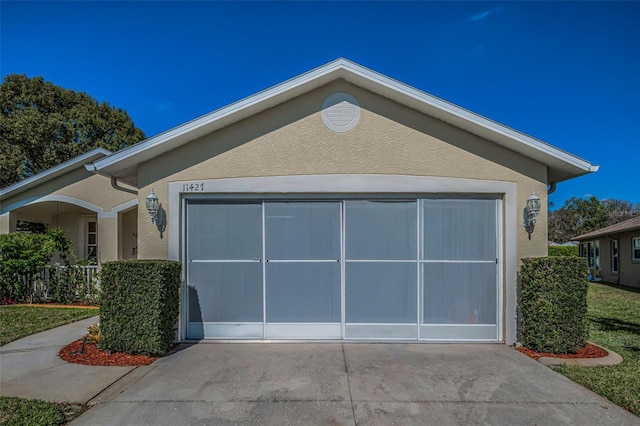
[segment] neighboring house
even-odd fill
[[[74,242],[74,253],[77,258],[87,258],[98,263],[105,260],[124,259],[135,257],[131,254],[137,245],[134,235],[137,231],[137,195],[117,190],[112,187],[109,179],[86,170],[85,165],[111,154],[108,150],[98,148],[0,190],[0,233],[12,232],[16,230],[18,221],[44,224],[51,228],[59,227],[65,231],[65,235]]]
[[[14,231],[16,220],[46,220],[51,226],[63,225],[80,245],[79,254],[91,252],[92,229],[96,229],[98,262],[128,257],[135,242],[138,257],[182,260],[184,281],[179,329],[181,339],[353,339],[441,341],[515,342],[517,270],[521,258],[547,255],[547,190],[559,182],[596,171],[599,167],[557,148],[344,59],[340,59],[113,154],[94,152],[1,191],[0,232]],[[526,203],[533,189],[542,205],[535,228],[522,226]],[[152,220],[144,204],[157,196],[160,205]]]
[[[589,262],[592,280],[602,281],[640,288],[640,215],[625,221],[585,234],[575,237],[574,240],[580,241],[580,255],[587,258]]]

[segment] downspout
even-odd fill
[[[556,189],[556,182],[551,182],[548,187],[548,194],[552,194]]]
[[[117,184],[117,178],[113,176],[111,176],[111,185],[114,189],[122,191],[136,195],[138,195],[138,192],[134,190],[128,188],[122,187]]]
[[[85,167],[88,171],[102,175],[110,178],[111,185],[114,189],[132,194],[138,196],[138,191],[120,186],[119,186],[117,182],[117,178],[113,176],[98,172],[95,165],[92,163],[90,164],[86,164]]]

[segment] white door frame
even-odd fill
[[[185,205],[183,196],[199,194],[213,196],[222,196],[245,195],[254,197],[258,194],[305,196],[319,194],[340,196],[354,193],[365,194],[389,195],[401,193],[431,195],[440,194],[495,195],[502,199],[502,207],[503,215],[498,220],[504,222],[498,228],[499,248],[499,275],[505,271],[497,291],[504,302],[498,304],[499,317],[498,340],[511,344],[515,343],[516,333],[517,244],[516,240],[517,220],[517,184],[513,182],[439,177],[392,175],[310,175],[217,179],[173,182],[169,184],[169,190],[167,226],[169,251],[167,256],[171,260],[183,260],[185,255],[183,245]],[[185,313],[181,305],[180,334],[182,339],[186,338],[186,323]]]

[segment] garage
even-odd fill
[[[176,331],[178,340],[325,340],[336,341],[489,342],[516,343],[518,330],[518,268],[523,258],[547,256],[547,195],[558,183],[597,171],[598,166],[552,145],[357,64],[343,57],[86,165],[88,170],[111,180],[107,190],[100,192],[110,207],[97,216],[101,241],[99,261],[113,260],[124,253],[116,239],[130,240],[132,253],[140,259],[167,259],[181,262],[183,268],[180,313]],[[120,213],[138,204],[136,232],[120,222]],[[137,194],[135,199],[119,204],[109,191]],[[96,193],[74,185],[60,195]],[[9,226],[16,215],[9,211],[0,220],[0,228]],[[531,197],[539,200],[540,208],[528,210]],[[9,204],[22,207],[21,200]]]
[[[307,196],[291,199],[269,195],[231,198],[199,196],[184,199],[184,253],[187,288],[185,297],[186,339],[282,339],[456,341],[498,341],[501,303],[499,238],[501,201],[498,197],[474,195],[374,196],[366,195],[336,198]]]

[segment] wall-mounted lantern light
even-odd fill
[[[152,187],[150,194],[146,198],[146,208],[151,217],[152,223],[156,224],[158,217],[159,204],[159,200],[155,194]]]
[[[532,189],[530,197],[527,200],[525,210],[525,214],[524,227],[530,235],[533,231],[541,206],[541,202],[539,197],[535,193],[533,189]]]

